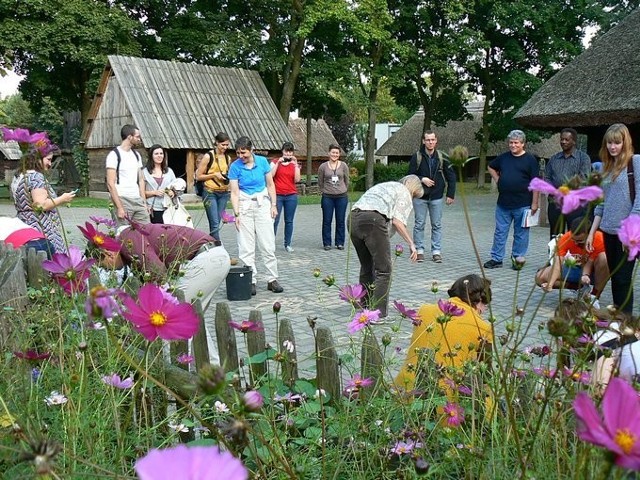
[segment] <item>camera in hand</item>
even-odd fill
[[[223,178],[222,182],[224,183],[222,184],[228,185],[229,183],[229,179],[227,174],[221,172],[221,174]]]

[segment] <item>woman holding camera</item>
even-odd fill
[[[227,152],[230,146],[230,139],[229,135],[223,132],[219,132],[216,136],[214,149],[206,153],[201,160],[196,171],[196,181],[204,181],[204,187],[203,202],[208,220],[210,229],[210,234],[216,241],[220,241],[219,235],[221,216],[230,198],[229,181],[227,174],[232,160],[230,156]]]
[[[284,248],[289,253],[293,252],[291,244],[293,229],[293,222],[298,201],[298,195],[296,185],[300,180],[300,167],[294,154],[294,145],[290,142],[285,142],[282,147],[282,157],[275,160],[271,163],[271,171],[276,191],[277,205],[277,215],[274,221],[274,234],[277,234],[278,225],[283,209],[285,222],[284,235]]]
[[[322,194],[321,205],[323,215],[322,224],[322,237],[324,250],[331,250],[332,241],[331,236],[331,226],[335,211],[336,226],[335,227],[335,245],[337,249],[343,250],[345,243],[345,219],[348,201],[349,170],[346,163],[340,161],[340,155],[341,151],[338,145],[333,144],[329,146],[329,161],[322,163],[318,170],[318,185]]]

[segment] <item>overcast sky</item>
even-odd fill
[[[16,93],[18,88],[18,84],[22,77],[18,76],[18,75],[11,71],[5,76],[0,76],[0,98],[5,98]]]

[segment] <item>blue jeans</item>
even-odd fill
[[[526,211],[530,206],[514,208],[504,208],[497,204],[495,214],[495,224],[494,238],[491,253],[491,257],[494,261],[501,262],[504,258],[506,243],[511,223],[513,222],[514,226],[514,234],[511,257],[525,257],[527,252],[529,243],[529,228],[522,227],[522,220]]]
[[[274,220],[274,234],[277,234],[277,231],[282,211],[284,208],[284,219],[285,223],[284,232],[284,246],[286,247],[291,245],[293,229],[293,222],[298,202],[298,194],[291,194],[287,195],[276,195],[277,203],[277,215]]]
[[[345,246],[345,221],[346,211],[349,200],[347,196],[341,197],[329,197],[323,194],[321,201],[321,205],[323,217],[322,222],[322,234],[323,246],[332,246],[331,235],[331,226],[335,211],[336,226],[335,227],[335,246]]]
[[[413,241],[419,254],[424,252],[424,231],[426,220],[427,211],[428,209],[431,228],[431,255],[441,254],[441,242],[442,234],[441,221],[444,202],[444,197],[435,200],[413,199],[413,206],[415,213],[413,236]]]
[[[205,189],[204,192],[203,202],[210,228],[210,235],[216,240],[220,240],[219,235],[221,216],[222,213],[225,209],[230,197],[230,192],[212,192]]]

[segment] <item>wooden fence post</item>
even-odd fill
[[[239,365],[236,338],[234,329],[229,324],[231,317],[229,306],[226,302],[220,302],[216,305],[215,322],[216,338],[221,365],[226,372],[238,371]]]
[[[25,307],[28,303],[26,277],[21,253],[0,241],[0,351],[12,350],[8,344],[14,321],[9,317],[11,312],[4,313],[4,308],[8,307],[20,309]]]
[[[282,363],[282,374],[284,383],[290,386],[294,384],[298,377],[297,352],[297,348],[291,322],[289,319],[279,320],[278,339],[279,345],[278,350],[283,352],[283,345],[285,341],[291,342],[294,346],[293,353],[287,350],[286,355],[287,360]]]
[[[368,389],[362,392],[374,392],[380,380],[383,363],[383,359],[380,346],[375,336],[370,329],[367,329],[364,336],[361,351],[361,374],[363,378],[371,378],[374,380],[374,384],[371,389]]]
[[[195,361],[196,372],[198,371],[205,365],[210,363],[209,351],[207,341],[207,334],[202,306],[200,299],[196,299],[193,306],[199,319],[199,329],[195,336],[193,337],[192,344]]]
[[[324,325],[316,328],[316,364],[318,388],[326,391],[331,397],[332,401],[337,401],[341,394],[339,368],[339,361],[337,353],[330,329]]]
[[[175,360],[179,355],[188,354],[188,340],[178,340],[176,341],[172,341],[169,343],[170,355],[170,360],[172,364]],[[184,292],[181,290],[175,290],[173,293],[176,298],[181,302],[185,302]],[[181,364],[177,367],[188,371],[188,365]]]
[[[22,250],[26,274],[27,274],[27,284],[31,287],[38,288],[42,287],[47,280],[47,274],[42,267],[42,262],[47,259],[46,253],[42,251],[37,251],[33,248],[29,248],[28,250]]]
[[[259,325],[263,328],[258,331],[253,331],[247,332],[247,340],[248,356],[251,357],[266,350],[266,338],[261,313],[259,310],[251,310],[249,316],[249,321]],[[267,371],[266,366],[266,362],[261,362],[259,363],[251,363],[250,366],[254,380],[259,378],[266,374]]]

